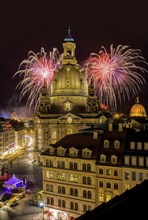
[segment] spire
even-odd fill
[[[139,97],[140,96],[136,97],[136,102],[138,105],[139,101]]]
[[[68,28],[68,33],[65,39],[63,40],[66,42],[74,42],[74,40],[71,34],[70,24]]]

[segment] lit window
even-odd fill
[[[69,102],[65,102],[65,109],[66,111],[70,111],[71,109],[71,103]]]
[[[148,150],[148,142],[145,142],[144,145],[144,150]]]
[[[110,176],[111,174],[111,169],[106,169],[106,175]]]
[[[49,178],[52,179],[53,179],[53,172],[51,171],[49,175]]]
[[[130,163],[130,156],[129,155],[125,155],[124,158],[124,163],[125,165],[129,165]]]
[[[91,156],[92,151],[91,151],[86,148],[82,150],[82,157],[85,158],[90,158]]]
[[[73,157],[77,157],[78,153],[78,150],[73,147],[69,149],[69,156]]]
[[[115,142],[114,140],[114,148],[119,149],[120,147],[120,143],[117,139]]]
[[[131,150],[135,150],[135,142],[130,142],[130,148]]]
[[[111,195],[112,194],[106,194],[106,202],[107,202],[112,198]]]
[[[54,130],[52,131],[51,132],[51,139],[54,140],[56,139],[56,131]]]
[[[76,175],[70,174],[69,179],[69,181],[74,182],[76,182],[77,184],[78,180],[78,176]]]
[[[104,193],[99,193],[99,202],[104,202]]]
[[[106,161],[106,155],[102,154],[100,156],[100,161],[101,163],[105,163]]]
[[[140,156],[138,158],[138,165],[142,167],[144,166],[144,157]]]
[[[130,189],[130,185],[129,184],[125,184],[125,189]]]
[[[62,181],[66,179],[66,175],[63,173],[59,173],[61,174],[57,174],[57,178],[58,180],[62,180]]]
[[[104,140],[104,148],[109,148],[109,141],[108,140]]]
[[[46,171],[46,178],[49,178],[49,171]]]
[[[137,157],[136,156],[132,156],[131,159],[131,165],[133,166],[137,166]]]
[[[142,150],[142,142],[137,142],[137,150]]]
[[[55,148],[51,146],[49,146],[49,154],[52,155],[54,154]]]
[[[117,162],[117,156],[113,155],[111,157],[111,162],[112,164],[116,164]]]
[[[64,156],[65,154],[66,149],[65,149],[62,147],[58,147],[57,150],[57,155],[60,156]]]

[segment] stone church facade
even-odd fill
[[[50,144],[54,144],[65,136],[71,134],[76,133],[80,130],[92,125],[104,122],[108,119],[108,115],[103,114],[101,110],[99,101],[95,94],[94,88],[92,83],[88,83],[86,76],[82,67],[78,64],[76,59],[75,54],[76,45],[72,36],[71,35],[70,30],[68,30],[68,34],[64,40],[63,47],[63,56],[61,65],[59,69],[55,73],[52,81],[49,88],[47,88],[46,83],[43,87],[39,99],[39,108],[38,112],[34,115],[35,129],[35,159],[38,160],[39,158],[39,153],[47,149]]]

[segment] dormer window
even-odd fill
[[[82,157],[85,158],[90,158],[92,153],[92,151],[86,148],[82,150]]]
[[[135,142],[130,142],[130,150],[135,150]]]
[[[73,147],[69,149],[69,156],[72,157],[77,157],[78,153],[78,150],[75,148]]]
[[[101,163],[105,163],[106,161],[106,155],[102,154],[100,156],[100,161]]]
[[[117,162],[117,156],[113,155],[111,157],[111,162],[112,164],[116,164]]]
[[[62,147],[58,147],[57,150],[57,155],[60,156],[64,156],[65,154],[66,149],[65,149]]]
[[[51,146],[49,146],[49,154],[52,155],[54,154],[55,148]]]
[[[117,139],[115,142],[114,140],[114,147],[115,149],[119,149],[120,147],[120,143]]]
[[[109,148],[109,141],[108,140],[104,140],[104,148]]]
[[[142,142],[137,142],[137,150],[142,150]]]
[[[144,150],[148,150],[148,142],[145,142],[144,145]]]

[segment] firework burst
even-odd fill
[[[148,64],[142,56],[141,50],[137,49],[132,49],[127,45],[123,46],[119,44],[116,49],[110,44],[110,52],[108,53],[104,46],[99,54],[91,53],[88,59],[84,63],[83,67],[84,67],[88,82],[93,82],[95,88],[96,94],[99,98],[101,103],[107,105],[111,111],[117,111],[117,105],[118,99],[120,103],[126,100],[126,99],[130,100],[130,95],[137,95],[140,90],[141,86],[145,84],[146,82],[143,74],[148,72],[144,66]]]
[[[34,111],[37,107],[39,102],[39,95],[43,85],[46,85],[48,89],[54,75],[54,72],[60,67],[61,63],[61,56],[56,48],[53,48],[52,52],[51,53],[50,51],[48,56],[43,47],[42,47],[40,53],[39,51],[37,54],[32,51],[29,51],[28,55],[28,59],[23,60],[19,66],[19,70],[15,73],[13,77],[17,75],[24,78],[18,83],[18,84],[16,88],[18,88],[22,89],[20,95],[20,101],[21,101],[23,97],[29,94],[27,101],[27,105],[29,106],[29,112],[33,106]]]

